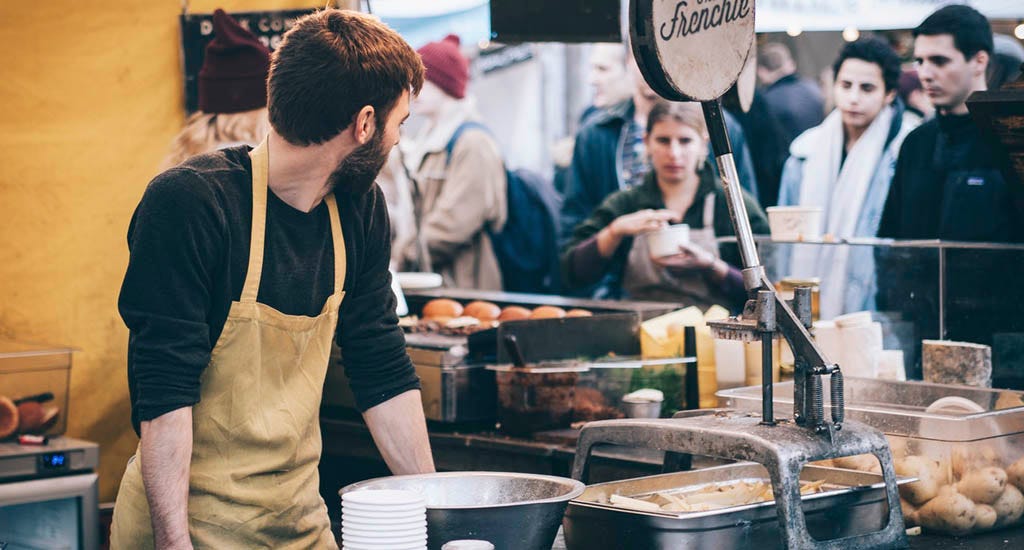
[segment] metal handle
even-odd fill
[[[504,336],[503,343],[515,367],[521,368],[526,366],[526,362],[518,343],[516,336],[510,334]]]
[[[722,110],[720,100],[702,102],[702,107],[712,147],[715,153],[730,213],[736,232],[737,239],[744,268],[748,270],[755,270],[759,276],[763,272],[755,245],[748,215],[745,204]],[[759,277],[750,281],[760,284]],[[749,291],[757,287],[748,286]]]

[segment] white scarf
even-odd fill
[[[823,212],[823,231],[837,240],[853,238],[864,201],[883,154],[893,118],[893,107],[885,106],[842,161],[844,142],[844,132],[840,110],[836,109],[817,127],[806,132],[795,140],[791,148],[792,155],[805,157],[799,195],[799,206],[819,206]],[[795,245],[791,273],[803,272],[803,276],[821,277],[821,315],[824,320],[842,314],[846,291],[849,245]]]

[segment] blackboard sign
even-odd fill
[[[180,16],[181,25],[186,112],[190,114],[198,109],[198,74],[202,66],[206,46],[213,38],[213,14],[203,14],[187,13]],[[295,10],[230,13],[230,15],[251,32],[272,51],[276,49],[286,31],[290,29],[298,18],[314,12],[314,8]]]
[[[490,0],[492,40],[507,43],[530,42],[621,42],[621,0]]]

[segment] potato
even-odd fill
[[[895,460],[901,459],[909,455],[907,439],[900,438],[888,438],[889,443],[892,455]]]
[[[970,447],[963,445],[954,446],[950,455],[951,468],[954,479],[961,479],[973,470],[979,470],[991,466],[1000,466],[998,454],[992,447],[988,446],[980,448]]]
[[[1024,496],[1014,485],[1007,485],[1002,494],[992,505],[997,514],[997,525],[1006,525],[1014,523],[1018,521],[1024,513]]]
[[[937,463],[930,459],[919,455],[914,455],[895,462],[895,470],[897,475],[918,478],[918,481],[900,486],[900,495],[913,504],[920,505],[937,496],[940,487]]]
[[[919,524],[917,516],[918,512],[918,507],[901,497],[900,502],[905,522],[905,524],[909,527]]]
[[[954,534],[964,534],[970,531],[975,525],[977,521],[977,512],[975,504],[965,496],[954,492],[949,492],[941,496],[938,496],[930,500],[919,509],[917,518],[921,525],[929,529]]]
[[[1020,490],[1024,492],[1024,457],[1023,457],[1007,467],[1006,471],[1008,478],[1008,482]]]
[[[841,457],[833,459],[833,464],[838,468],[862,471],[871,471],[875,469],[880,471],[880,467],[877,459],[871,454],[860,455]]]
[[[1007,475],[1004,470],[994,467],[988,467],[967,472],[956,485],[958,491],[978,504],[992,504],[1002,494],[1006,486]]]
[[[976,507],[976,518],[975,529],[987,529],[994,526],[998,516],[994,508],[985,504],[978,504]]]

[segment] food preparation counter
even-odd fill
[[[445,471],[510,471],[570,477],[575,452],[575,441],[570,430],[540,434],[535,439],[517,438],[484,429],[457,430],[427,426],[437,469]],[[325,459],[384,464],[365,424],[359,419],[346,414],[320,417],[323,437],[323,454]],[[618,448],[596,451],[593,475],[595,480],[603,481],[656,474],[661,472],[664,453],[643,449]]]
[[[491,431],[466,429],[455,431],[447,428],[430,428],[430,439],[438,470],[483,470],[514,471],[569,476],[576,447],[568,442],[544,441],[508,437]],[[343,415],[324,415],[321,419],[324,444],[324,464],[329,466],[321,469],[323,491],[334,521],[338,521],[338,504],[334,502],[341,486],[359,480],[388,474],[364,423],[357,418]],[[637,449],[615,449],[596,453],[592,468],[594,482],[645,476],[660,473],[663,458],[660,452]],[[1004,550],[1024,548],[1024,526],[961,538],[932,535],[912,536],[908,538],[911,549],[946,550]],[[551,550],[566,550],[564,540],[560,531]],[[337,474],[342,469],[346,470],[348,477],[340,480]],[[696,468],[713,464],[697,459]]]
[[[957,538],[934,535],[922,535],[908,537],[909,546],[911,550],[1005,550],[1024,548],[1024,528],[1013,528],[1004,530],[981,534],[963,538]],[[551,550],[566,550],[564,539],[560,530]]]
[[[574,431],[554,432],[540,436],[543,440],[509,437],[481,427],[453,429],[449,426],[428,425],[428,430],[436,467],[440,471],[497,471],[531,473],[570,477],[575,453]],[[331,411],[321,414],[323,449],[320,471],[321,477],[321,493],[327,503],[332,521],[339,522],[340,506],[337,496],[341,487],[367,479],[390,475],[364,422],[348,411]],[[663,452],[644,449],[616,448],[595,451],[592,461],[591,475],[594,482],[618,480],[661,473],[664,460]],[[697,458],[695,466],[700,467],[715,464]]]

